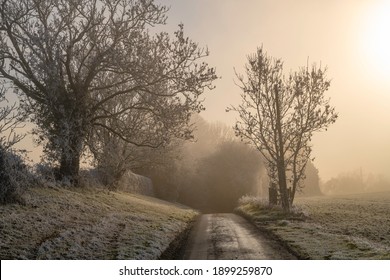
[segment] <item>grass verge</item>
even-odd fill
[[[282,243],[300,259],[352,259],[390,259],[390,193],[378,193],[376,194],[366,194],[329,197],[299,198],[296,202],[297,206],[293,215],[286,216],[279,208],[270,208],[265,204],[254,199],[245,199],[235,211],[250,220],[261,229],[267,232]]]
[[[24,195],[26,203],[24,205],[14,204],[0,206],[0,259],[157,259],[169,246],[192,222],[198,214],[195,210],[177,204],[173,204],[150,197],[126,193],[87,189],[41,188],[31,188]]]

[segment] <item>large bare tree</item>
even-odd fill
[[[0,0],[0,78],[10,81],[23,100],[23,108],[30,113],[32,119],[37,125],[38,142],[45,144],[46,156],[59,164],[59,175],[76,181],[81,156],[87,140],[95,133],[104,131],[134,145],[156,147],[165,143],[171,134],[187,137],[190,132],[188,125],[190,113],[203,110],[200,97],[206,88],[212,88],[212,81],[216,78],[214,70],[201,60],[209,52],[184,36],[181,24],[173,37],[164,32],[154,33],[151,27],[165,23],[167,8],[156,4],[151,0]]]
[[[232,106],[227,109],[239,113],[239,119],[235,126],[236,134],[256,147],[263,155],[267,163],[267,169],[271,182],[276,185],[282,206],[285,211],[289,212],[297,189],[301,188],[305,175],[305,169],[312,151],[310,142],[314,132],[324,130],[338,118],[334,108],[329,105],[329,100],[324,95],[331,83],[326,77],[326,71],[320,68],[313,67],[305,67],[296,72],[290,73],[286,78],[283,74],[283,64],[281,60],[272,58],[265,53],[262,48],[258,48],[256,53],[248,56],[248,62],[245,67],[245,76],[237,74],[238,84],[242,91],[241,95],[242,103],[238,106]]]

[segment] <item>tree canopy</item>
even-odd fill
[[[74,180],[78,174],[80,158],[88,139],[94,139],[94,149],[101,149],[101,135],[115,137],[131,145],[157,147],[165,144],[173,137],[189,138],[191,133],[189,123],[190,115],[203,109],[201,96],[206,88],[212,89],[212,82],[216,77],[214,68],[210,68],[202,59],[209,51],[184,36],[183,25],[179,26],[173,37],[165,32],[156,33],[151,30],[153,26],[165,24],[167,7],[157,4],[152,0],[82,0],[78,1],[56,0],[0,0],[0,78],[20,95],[23,101],[22,107],[37,125],[38,142],[45,144],[46,156],[59,164],[59,175]]]

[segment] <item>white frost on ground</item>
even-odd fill
[[[149,197],[125,193],[90,190],[85,190],[50,188],[29,189],[27,205],[10,205],[0,206],[0,228],[1,232],[0,247],[0,259],[156,259],[198,214],[194,210]]]
[[[265,227],[287,243],[290,247],[304,257],[312,259],[390,259],[390,192],[368,194],[337,196],[327,196],[307,198],[300,198],[296,200],[297,211],[303,211],[305,219],[281,220],[272,216],[269,212],[260,210],[250,205],[251,200],[247,198],[245,207],[240,207],[240,210],[257,222],[259,226]],[[253,204],[258,206],[261,204]]]

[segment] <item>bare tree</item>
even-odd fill
[[[45,153],[53,160],[59,163],[59,172],[61,176],[76,180],[79,169],[80,158],[87,138],[97,130],[105,130],[126,142],[141,146],[159,146],[169,137],[151,139],[132,137],[135,128],[144,131],[151,128],[163,133],[162,123],[152,124],[153,119],[146,119],[144,125],[137,123],[130,130],[128,119],[136,115],[130,112],[143,110],[167,119],[181,117],[182,124],[188,123],[190,112],[203,110],[200,97],[205,88],[212,88],[211,82],[216,78],[214,69],[203,63],[196,62],[209,54],[207,49],[199,48],[197,44],[184,36],[182,24],[175,33],[173,39],[166,33],[151,34],[150,27],[165,23],[167,8],[156,4],[151,0],[82,0],[78,1],[56,0],[0,0],[0,78],[13,82],[13,87],[24,99],[24,109],[30,113],[34,122],[38,125],[37,133],[41,142],[45,144]],[[157,101],[164,100],[163,105],[171,109],[160,111],[154,107]],[[181,110],[182,114],[177,114],[175,110]],[[184,129],[184,135],[188,135],[188,130]]]
[[[236,73],[241,90],[242,103],[238,106],[231,106],[226,110],[238,112],[240,120],[235,125],[236,134],[256,147],[263,155],[267,163],[267,169],[271,182],[278,186],[277,190],[283,209],[288,213],[293,202],[296,190],[301,187],[305,176],[305,169],[311,153],[311,138],[314,132],[324,130],[338,118],[334,108],[329,105],[329,99],[325,98],[324,94],[330,86],[330,82],[326,77],[326,71],[315,66],[303,68],[297,72],[292,73],[286,78],[283,74],[283,64],[281,60],[270,57],[259,47],[255,54],[248,56],[248,62],[245,67],[246,77]]]

